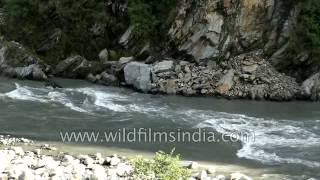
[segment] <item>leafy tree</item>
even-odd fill
[[[319,62],[320,52],[320,4],[318,0],[295,0],[296,3],[300,3],[301,8],[301,12],[298,21],[298,25],[296,30],[292,33],[290,41],[290,47],[294,54],[298,54],[302,52],[306,52],[310,53],[312,61]]]

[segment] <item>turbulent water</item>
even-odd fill
[[[168,143],[116,143],[111,145],[115,146],[147,151],[156,151],[160,149],[169,150],[175,147],[178,152],[190,159],[226,163],[230,163],[259,168],[275,168],[274,173],[281,173],[295,175],[305,175],[304,178],[315,177],[320,177],[320,107],[318,103],[298,102],[279,103],[267,102],[237,101],[230,101],[211,98],[199,98],[151,95],[137,93],[126,89],[97,86],[82,81],[64,80],[58,80],[66,88],[60,89],[55,89],[44,87],[43,83],[35,82],[0,79],[0,133],[27,137],[35,139],[50,141],[60,141],[59,132],[74,131],[105,131],[110,129],[129,128],[150,128],[167,131],[176,129],[189,130],[200,128],[210,129],[222,134],[240,132],[250,132],[254,134],[255,140],[232,143],[225,142],[207,143],[186,143],[182,142]]]

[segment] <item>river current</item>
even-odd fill
[[[173,148],[184,157],[191,160],[195,160],[228,164],[237,164],[242,166],[258,168],[273,168],[275,174],[283,174],[302,179],[315,178],[320,178],[320,103],[302,102],[288,102],[278,103],[274,102],[237,100],[232,101],[206,97],[189,97],[142,94],[128,89],[101,86],[88,83],[84,81],[60,79],[56,80],[65,88],[57,89],[46,87],[42,82],[22,81],[0,78],[0,134],[7,134],[15,136],[21,136],[43,141],[61,142],[60,132],[102,132],[124,128],[149,128],[155,131],[174,131],[181,130],[192,131],[200,128],[211,130],[220,134],[250,132],[254,134],[254,140],[245,141],[241,139],[237,142],[194,143],[178,142],[154,142],[100,143],[101,146],[112,146],[150,152],[161,150],[169,151]]]

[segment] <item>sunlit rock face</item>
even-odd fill
[[[288,39],[289,33],[295,23],[298,12],[297,8],[290,5],[290,3],[283,0],[278,1],[272,0],[204,0],[200,1],[185,0],[181,1],[177,15],[169,31],[169,35],[172,41],[176,46],[179,51],[185,52],[193,57],[198,62],[209,59],[223,58],[227,59],[232,56],[254,50],[261,49],[271,55],[286,44]]]

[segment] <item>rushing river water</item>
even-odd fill
[[[0,82],[0,134],[8,134],[16,136],[22,136],[44,141],[61,141],[60,132],[103,132],[125,128],[129,129],[138,128],[149,128],[155,131],[189,131],[197,131],[198,127],[223,134],[250,132],[254,135],[254,140],[243,140],[239,142],[192,143],[180,142],[137,142],[97,143],[100,145],[152,152],[159,150],[169,151],[175,147],[177,152],[187,159],[210,162],[216,162],[228,164],[235,164],[252,168],[273,168],[275,174],[285,174],[307,179],[311,177],[320,178],[320,107],[319,103],[303,102],[288,102],[284,103],[268,102],[259,102],[240,100],[231,101],[205,97],[188,97],[141,94],[128,89],[107,87],[90,84],[79,80],[57,80],[66,88],[60,89],[45,88],[43,83],[38,82],[11,80],[2,78]]]

